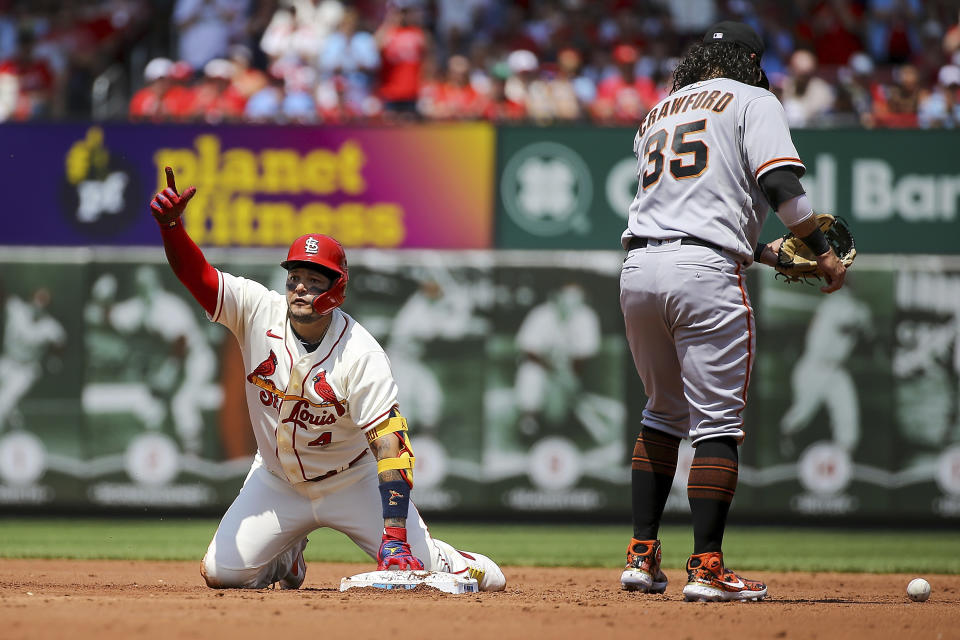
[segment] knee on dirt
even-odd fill
[[[257,569],[230,569],[217,564],[214,558],[207,554],[201,562],[200,572],[208,587],[216,589],[233,588],[250,588],[258,573]]]

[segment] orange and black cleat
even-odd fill
[[[767,588],[764,583],[743,578],[724,567],[722,552],[710,552],[706,553],[691,555],[687,563],[688,582],[683,591],[686,600],[697,602],[745,600],[755,601],[763,599],[767,594]]]
[[[668,579],[661,569],[661,545],[659,540],[642,540],[632,539],[627,549],[627,564],[621,576],[622,589],[628,591],[637,591],[645,593],[663,593],[667,587]]]

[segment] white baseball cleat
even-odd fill
[[[479,553],[459,551],[449,544],[441,540],[433,539],[434,551],[435,555],[431,559],[431,566],[434,570],[446,572],[456,575],[466,575],[477,580],[480,591],[501,591],[505,588],[506,580],[502,571],[498,565],[488,557]]]
[[[279,581],[281,590],[292,590],[299,589],[303,583],[305,578],[306,566],[303,553],[309,539],[305,538],[293,548],[297,550],[295,554],[289,572]]]
[[[498,565],[485,555],[471,552],[457,551],[467,561],[467,574],[471,577],[477,580],[480,591],[501,591],[505,589],[506,581],[504,574]]]

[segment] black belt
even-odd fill
[[[694,245],[701,246],[723,252],[722,248],[716,244],[693,237],[683,237],[680,242],[683,245]],[[642,237],[632,237],[628,242],[627,250],[630,251],[635,249],[648,247],[648,238]]]
[[[340,472],[353,466],[363,458],[370,449],[364,449],[359,455],[349,462],[346,468],[342,469],[334,469],[322,475],[310,479],[307,481],[314,482],[321,481],[333,476]]]

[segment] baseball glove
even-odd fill
[[[779,249],[777,262],[775,266],[778,278],[782,277],[787,282],[806,282],[810,279],[822,279],[824,274],[820,269],[813,251],[797,236],[790,232],[783,236],[783,241]],[[828,214],[816,214],[819,227],[824,234],[828,243],[845,267],[850,267],[856,256],[855,241],[845,219]]]

